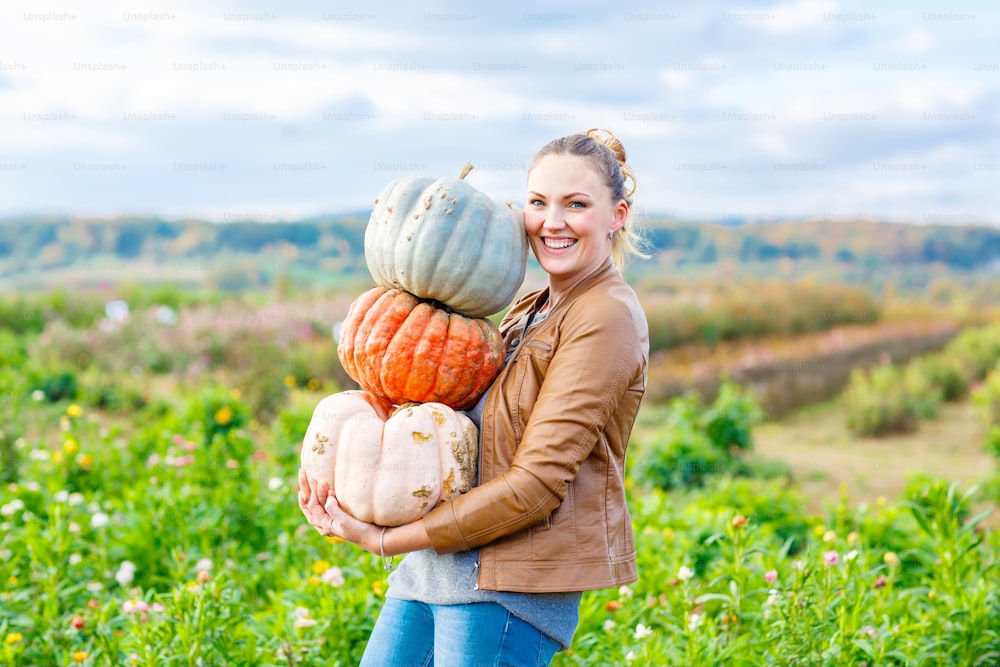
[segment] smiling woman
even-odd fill
[[[311,524],[324,535],[336,535],[386,559],[408,553],[388,579],[387,597],[362,659],[363,667],[410,664],[461,665],[478,664],[547,665],[556,651],[569,648],[577,628],[582,591],[618,587],[637,580],[636,553],[624,482],[626,447],[646,387],[649,346],[646,317],[633,290],[619,272],[627,255],[639,253],[640,241],[628,216],[635,183],[620,143],[612,135],[594,130],[551,141],[536,156],[529,171],[524,222],[532,251],[549,276],[549,286],[527,293],[512,306],[500,325],[506,361],[495,381],[469,414],[479,428],[479,484],[412,522],[390,528],[362,522],[345,513],[335,490],[300,476],[300,506]]]

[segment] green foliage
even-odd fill
[[[937,388],[943,401],[954,401],[965,397],[969,390],[969,380],[961,361],[956,355],[949,353],[936,353],[917,358],[910,365],[914,366],[914,371],[922,375],[931,386]]]
[[[999,363],[972,392],[972,398],[979,411],[981,420],[985,428],[984,449],[1000,460],[1000,363]],[[997,479],[1000,481],[1000,474]]]
[[[632,474],[640,484],[665,489],[669,489],[703,484],[710,476],[741,470],[737,452],[752,450],[752,427],[762,419],[762,412],[751,396],[743,389],[731,382],[725,382],[713,403],[705,408],[700,396],[692,392],[672,400],[655,418],[663,425],[655,431],[653,442],[638,443]]]
[[[78,385],[77,374],[73,369],[64,368],[43,372],[37,379],[35,385],[36,389],[41,391],[46,399],[51,402],[56,402],[69,399],[76,399],[78,392]]]
[[[994,368],[1000,358],[1000,325],[993,325],[963,330],[944,350],[945,354],[960,365],[970,382],[984,378],[990,370]]]
[[[851,373],[849,383],[842,396],[847,426],[850,432],[858,436],[876,436],[896,432],[904,432],[916,428],[921,412],[921,401],[909,393],[904,383],[904,375],[900,367],[886,362],[868,370],[858,369]]]

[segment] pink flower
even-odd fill
[[[772,569],[765,573],[764,577],[766,582],[769,584],[775,583],[773,582],[777,580],[777,574],[776,570]]]
[[[150,607],[144,600],[128,600],[123,603],[122,610],[126,613],[143,613],[149,611]]]
[[[339,567],[334,566],[327,569],[321,576],[321,581],[335,587],[339,587],[344,584],[345,580],[342,572]]]
[[[839,555],[835,550],[831,550],[824,553],[823,559],[826,566],[836,566],[839,562]]]

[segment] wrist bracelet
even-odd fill
[[[383,527],[380,536],[379,545],[380,549],[380,553],[385,571],[390,572],[393,568],[393,560],[392,556],[387,559],[384,553],[384,537],[387,527]]]

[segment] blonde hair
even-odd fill
[[[584,132],[552,140],[536,153],[531,164],[532,170],[543,157],[550,155],[571,155],[585,158],[603,179],[611,194],[612,201],[624,200],[629,208],[628,216],[621,230],[613,236],[610,256],[615,267],[621,272],[628,257],[649,258],[642,249],[646,244],[645,238],[636,227],[631,211],[632,199],[638,185],[633,170],[628,163],[624,147],[614,134],[606,130],[592,128]]]

